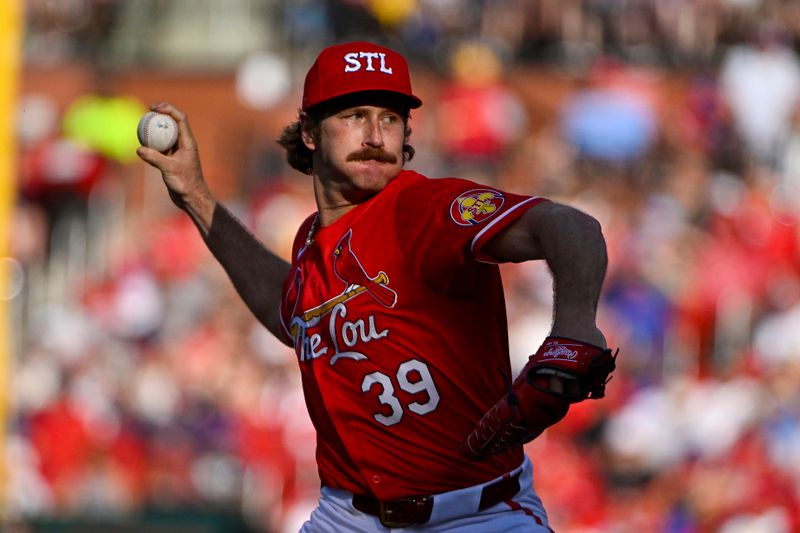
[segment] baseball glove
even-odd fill
[[[605,395],[605,387],[615,367],[615,362],[618,351],[612,354],[611,350],[563,337],[548,337],[512,384],[508,393],[486,412],[461,446],[461,454],[473,460],[479,460],[526,443],[540,435],[544,430],[562,419],[566,414],[570,405],[588,398],[599,399]],[[562,390],[554,390],[550,388],[552,376],[560,377],[564,386]]]

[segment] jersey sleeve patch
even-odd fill
[[[492,218],[501,208],[505,202],[505,198],[502,192],[492,189],[472,189],[461,193],[453,200],[450,206],[450,218],[456,225],[467,227],[480,224]]]

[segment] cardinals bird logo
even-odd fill
[[[296,339],[301,330],[313,327],[318,324],[320,320],[339,305],[364,292],[369,294],[385,307],[392,308],[396,304],[397,298],[396,292],[388,287],[389,280],[385,272],[381,271],[373,278],[368,275],[350,246],[350,240],[353,230],[349,230],[340,240],[334,250],[334,272],[346,285],[345,290],[340,294],[293,318],[290,329],[291,336]],[[302,282],[299,270],[295,278],[295,282],[289,289],[286,305],[293,299],[296,301]]]
[[[389,279],[382,270],[374,277],[370,277],[366,272],[352,249],[350,242],[353,230],[349,230],[340,240],[334,250],[334,271],[339,278],[347,284],[346,293],[361,287],[385,307],[391,308],[395,305],[397,298],[396,292],[387,286]]]

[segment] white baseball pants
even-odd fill
[[[478,504],[483,487],[500,479],[493,480],[486,483],[435,495],[433,499],[433,508],[430,520],[425,524],[399,528],[387,528],[382,525],[378,517],[363,513],[354,508],[352,502],[353,493],[323,486],[318,507],[313,511],[310,518],[301,528],[300,533],[340,533],[345,531],[355,533],[392,532],[403,533],[419,532],[454,533],[520,533],[525,532],[552,533],[541,500],[534,490],[531,461],[526,455],[523,463],[516,469],[510,472],[512,476],[521,471],[519,493],[511,500],[478,511]]]

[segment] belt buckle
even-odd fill
[[[400,503],[405,504],[410,504],[417,508],[425,505],[430,497],[428,496],[421,497],[414,497],[387,502],[379,501],[379,516],[381,524],[388,528],[401,528],[420,523],[417,521],[402,521],[393,519],[391,516],[395,511],[386,506],[389,506]]]

